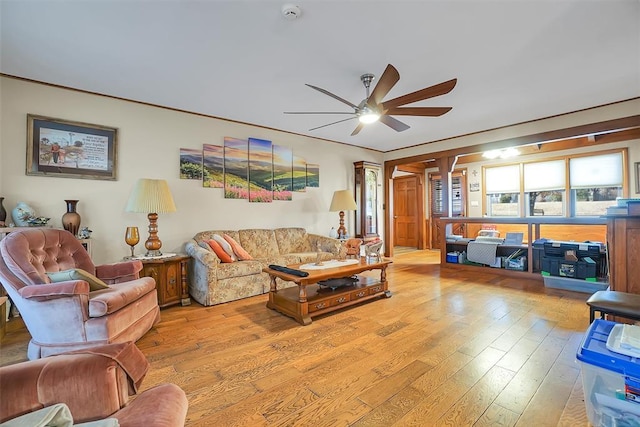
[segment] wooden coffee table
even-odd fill
[[[386,278],[386,269],[392,260],[368,261],[362,257],[357,264],[349,264],[333,268],[305,270],[310,274],[306,277],[301,277],[266,268],[262,270],[271,276],[270,292],[267,307],[293,318],[303,325],[308,325],[312,322],[311,318],[382,296],[387,298],[391,296]],[[358,275],[358,282],[353,285],[345,286],[333,290],[325,287],[320,287],[317,283],[324,280],[354,276],[369,270],[380,270],[380,279]],[[277,278],[282,280],[294,282],[298,286],[282,289],[277,288]],[[301,264],[287,266],[298,270]]]

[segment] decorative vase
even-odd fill
[[[28,220],[35,217],[35,213],[34,209],[27,204],[23,202],[18,202],[16,206],[12,211],[12,218],[15,225],[21,227],[25,227],[30,226]]]
[[[7,213],[3,205],[3,203],[4,197],[0,197],[0,223],[4,223],[6,219]]]
[[[81,219],[80,215],[76,211],[76,206],[79,200],[65,200],[67,207],[67,211],[62,217],[62,222],[63,228],[71,233],[76,237],[80,228]]]
[[[329,233],[329,237],[334,238],[338,238],[338,234],[337,230],[333,227],[332,227]]]

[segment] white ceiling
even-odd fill
[[[280,11],[287,1],[254,1],[0,0],[1,30],[0,71],[5,74],[220,117],[384,151],[569,112],[640,96],[640,0],[553,0],[298,1],[303,14],[296,20],[285,20]],[[385,100],[457,77],[459,82],[453,92],[415,105],[420,106],[452,106],[454,110],[440,117],[396,117],[412,127],[400,134],[380,123],[370,124],[355,137],[349,136],[358,122],[353,120],[309,132],[310,128],[345,118],[341,116],[312,115],[302,116],[284,115],[283,111],[350,111],[350,107],[305,86],[305,82],[318,86],[357,104],[366,96],[359,75],[369,72],[379,76],[389,62],[399,70],[400,80]]]

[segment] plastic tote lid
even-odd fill
[[[577,359],[582,362],[615,372],[636,378],[640,378],[640,358],[633,357],[617,353],[609,350],[606,345],[610,333],[614,326],[618,323],[601,319],[595,319],[588,329],[577,353]]]

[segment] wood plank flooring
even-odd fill
[[[587,426],[579,367],[574,358],[588,324],[587,294],[545,289],[542,282],[493,275],[490,268],[476,272],[440,271],[438,251],[416,251],[396,256],[387,271],[393,298],[376,300],[316,318],[310,326],[302,326],[291,319],[266,308],[267,295],[207,308],[194,303],[187,307],[172,307],[162,311],[162,322],[137,343],[152,364],[143,384],[143,390],[163,382],[174,382],[184,389],[189,399],[187,426],[493,426]],[[8,332],[0,347],[0,365],[25,360],[28,334],[21,329]]]

